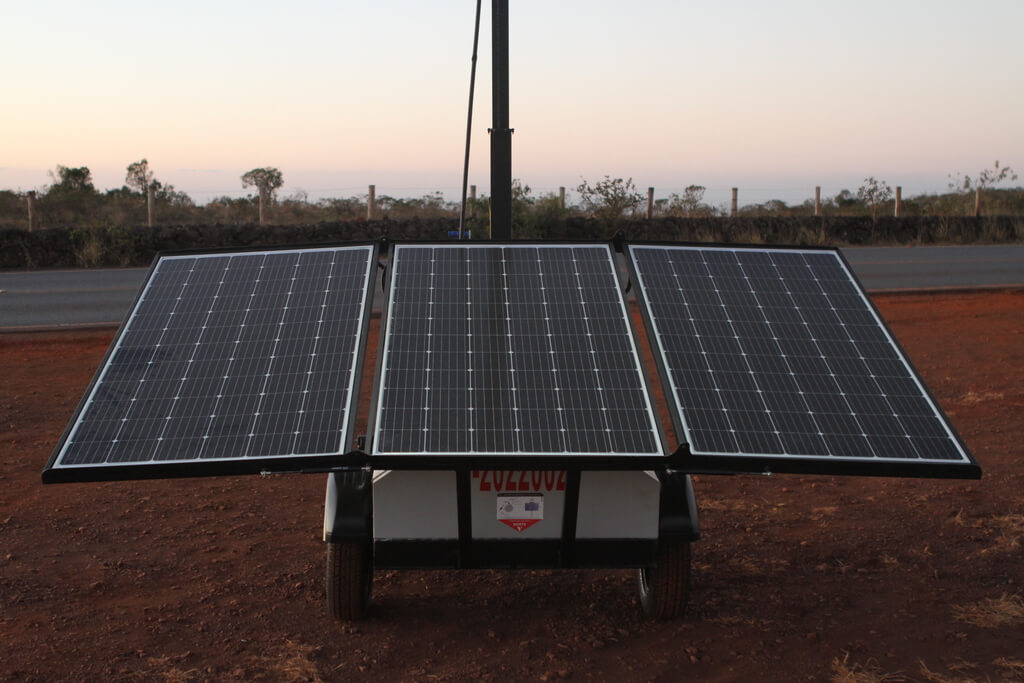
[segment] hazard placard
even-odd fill
[[[497,497],[497,520],[502,523],[520,532],[543,520],[543,494],[533,493],[528,495],[499,493]]]

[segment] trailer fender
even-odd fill
[[[673,472],[659,472],[658,476],[661,484],[659,511],[659,538],[687,541],[697,541],[700,537],[699,518],[691,475]]]
[[[324,541],[336,543],[369,542],[372,538],[372,473],[366,469],[357,471],[329,472],[326,493],[324,523]]]

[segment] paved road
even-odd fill
[[[19,272],[0,272],[0,329],[118,324],[129,310],[148,269],[110,269]],[[865,286],[872,291],[937,288],[958,288],[1024,286],[1024,245],[905,247],[870,247],[845,249],[844,254]]]
[[[123,319],[135,298],[148,270],[144,268],[125,269],[33,271],[25,272],[7,271],[0,274],[0,329],[14,327],[85,326],[100,324],[118,324]]]
[[[979,245],[975,246],[882,247],[844,248],[843,253],[864,285],[871,291],[914,289],[950,289],[984,287],[1024,287],[1024,245]]]

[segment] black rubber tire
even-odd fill
[[[354,621],[363,619],[367,614],[369,607],[372,583],[372,559],[369,545],[358,543],[337,543],[327,542],[326,594],[329,614],[335,619],[343,621]]]
[[[684,611],[689,597],[691,557],[689,542],[676,540],[660,540],[658,548],[656,562],[653,566],[639,568],[638,574],[639,602],[644,615],[656,620],[664,620],[676,618]]]

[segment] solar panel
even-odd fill
[[[293,469],[350,451],[352,404],[369,311],[374,246],[347,247],[161,256],[157,260],[133,308],[43,475],[46,482],[225,473],[255,472],[271,467]]]
[[[628,252],[652,339],[675,414],[677,432],[684,434],[695,464],[744,471],[783,471],[954,476],[980,476],[978,468],[837,251],[790,249],[631,245]]]
[[[609,249],[607,245],[398,245],[394,251],[380,384],[376,401],[373,456],[480,455],[568,455],[572,456],[663,455],[663,445]]]

